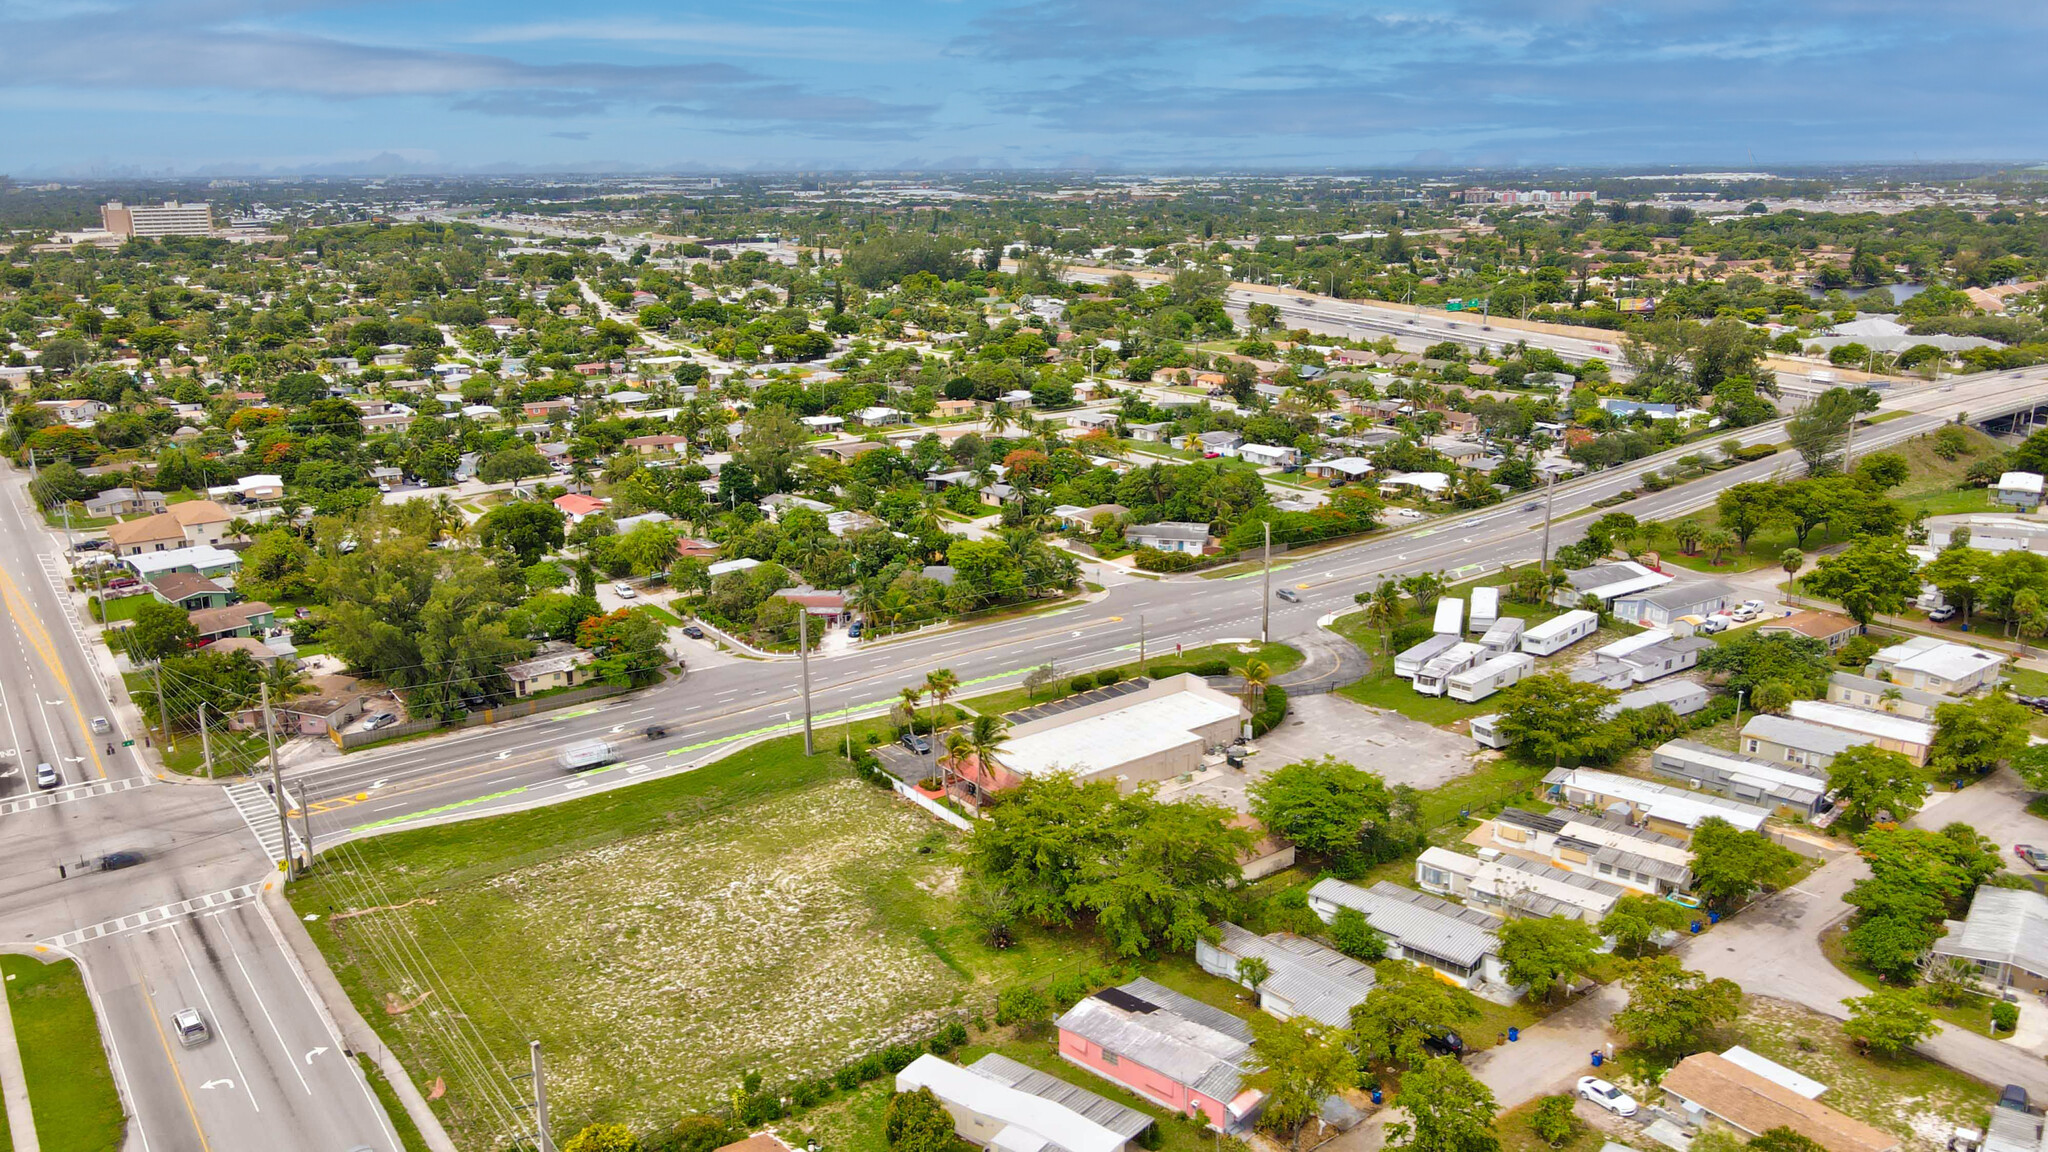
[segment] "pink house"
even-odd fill
[[[1264,1093],[1240,1087],[1251,1057],[1252,1034],[1244,1020],[1143,978],[1084,998],[1058,1019],[1060,1056],[1154,1102],[1228,1133],[1249,1129],[1264,1101]]]

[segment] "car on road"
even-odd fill
[[[90,731],[95,734],[104,734],[111,731],[111,725],[107,718],[100,716],[95,716],[90,722]]]
[[[932,750],[932,744],[930,740],[922,735],[913,732],[906,733],[900,738],[899,742],[905,749],[919,756],[929,755]]]
[[[1621,1117],[1633,1117],[1638,1110],[1638,1105],[1634,1098],[1611,1083],[1597,1077],[1585,1076],[1577,1080],[1577,1095]]]
[[[44,762],[38,764],[36,770],[36,786],[40,789],[53,789],[62,783],[61,775],[51,764]]]
[[[644,737],[650,740],[666,737],[669,733],[668,726],[660,724],[647,725],[643,730]]]
[[[705,638],[706,634],[701,627],[695,624],[689,624],[684,626],[683,633],[688,638],[701,640]]]
[[[2048,871],[2048,852],[2026,844],[2018,844],[2013,848],[2016,855],[2034,869],[2038,871]]]
[[[623,599],[632,599],[637,598],[637,591],[630,585],[623,582],[614,583],[613,589],[616,595]]]
[[[99,861],[100,870],[108,871],[131,867],[142,863],[144,858],[140,853],[131,851],[117,851],[104,854]]]
[[[369,717],[363,724],[363,731],[373,731],[397,723],[397,718],[395,714],[390,712],[380,712]]]
[[[1301,596],[1294,589],[1282,588],[1275,591],[1276,598],[1292,603],[1301,603]]]
[[[1539,501],[1532,501],[1522,505],[1520,510],[1525,512],[1536,511],[1542,509],[1542,503]]]
[[[210,1039],[211,1035],[209,1027],[197,1009],[187,1007],[176,1012],[173,1017],[173,1029],[182,1045],[189,1048],[203,1043]]]

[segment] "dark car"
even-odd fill
[[[2024,1113],[2031,1113],[2028,1091],[2022,1086],[2011,1083],[2003,1087],[1998,1103],[1998,1107],[2015,1110]]]
[[[1541,502],[1532,501],[1521,506],[1521,511],[1533,511],[1540,510],[1542,506]]]
[[[99,864],[101,871],[116,870],[137,865],[143,862],[143,857],[140,853],[129,851],[118,851],[105,854],[100,858]]]
[[[683,633],[688,638],[701,640],[705,638],[705,633],[702,628],[695,624],[689,624],[684,626]]]
[[[922,735],[914,733],[905,733],[898,742],[905,748],[916,755],[928,755],[932,749],[932,744],[930,740]]]
[[[1423,1047],[1428,1051],[1437,1055],[1449,1056],[1455,1059],[1461,1059],[1465,1052],[1465,1046],[1461,1037],[1454,1031],[1446,1030],[1425,1035],[1422,1041]]]
[[[669,729],[666,725],[654,724],[643,728],[643,735],[650,740],[662,738],[668,735]]]
[[[849,627],[849,637],[855,639],[861,638],[864,632],[864,621],[855,620]]]

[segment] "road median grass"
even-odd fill
[[[1232,673],[1241,675],[1247,662],[1255,658],[1265,660],[1272,676],[1277,677],[1300,666],[1306,657],[1298,650],[1282,643],[1254,644],[1245,645],[1229,644],[1208,645],[1176,653],[1170,646],[1148,650],[1142,666],[1135,659],[1117,667],[1125,679],[1144,674],[1147,667],[1182,666],[1220,660],[1228,664]],[[972,697],[959,701],[965,706],[983,714],[998,715],[1037,704],[1048,703],[1070,695],[1066,685],[1080,670],[1062,673],[1059,683],[1032,692],[1019,687]]]
[[[30,956],[0,955],[0,964],[40,1145],[44,1152],[104,1152],[121,1146],[126,1120],[102,1042],[93,1006],[75,961],[63,960],[46,964]]]

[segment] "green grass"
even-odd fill
[[[382,1071],[367,1054],[357,1053],[356,1058],[364,1076],[379,1100],[399,1138],[404,1152],[429,1152],[429,1145]]]
[[[31,956],[0,956],[0,963],[40,1145],[47,1152],[100,1152],[121,1146],[125,1117],[101,1040],[95,1013],[75,961],[67,960],[44,964]]]
[[[1305,658],[1301,652],[1285,644],[1269,643],[1264,645],[1245,645],[1256,649],[1249,653],[1241,651],[1239,644],[1212,645],[1186,650],[1177,656],[1170,647],[1147,650],[1145,666],[1191,664],[1220,659],[1228,662],[1233,672],[1241,673],[1247,661],[1254,658],[1265,660],[1275,678],[1299,666]],[[978,713],[997,715],[1062,698],[1067,694],[1064,679],[1058,686],[1040,689],[1035,695],[1021,686],[969,698],[960,702]],[[1135,660],[1118,668],[1127,679],[1142,673],[1143,668]]]
[[[1529,1126],[1535,1111],[1542,1100],[1540,1096],[1512,1109],[1501,1113],[1496,1117],[1494,1127],[1500,1143],[1501,1152],[1598,1152],[1607,1138],[1599,1129],[1579,1121],[1573,1137],[1561,1145],[1553,1146],[1536,1135]]]
[[[636,610],[651,616],[666,626],[671,627],[680,627],[684,626],[684,621],[672,612],[665,608],[651,603],[640,604]]]
[[[127,621],[134,619],[145,605],[160,602],[152,595],[145,593],[140,595],[135,595],[111,599],[104,603],[102,621],[108,623]]]
[[[1935,1016],[1955,1026],[1987,1036],[1991,1035],[1990,997],[1972,993],[1956,1005],[1943,1005],[1928,1001],[1923,1005]],[[1872,991],[1895,986],[1885,984],[1877,974],[1849,955],[1846,946],[1846,930],[1837,925],[1822,934],[1821,943],[1823,952],[1836,968]]]

